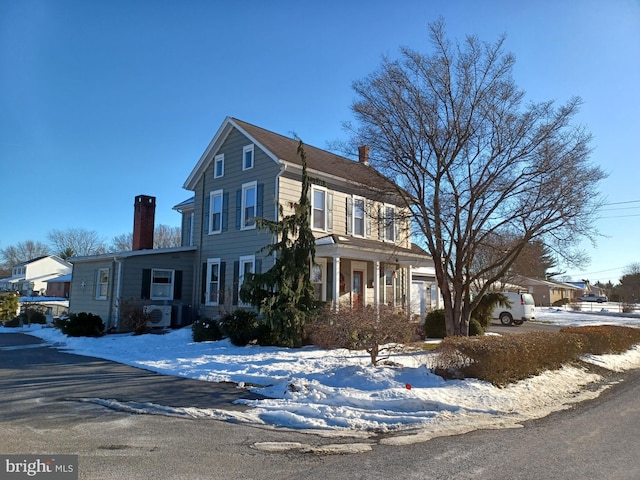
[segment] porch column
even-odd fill
[[[380,262],[375,260],[374,265],[374,280],[373,284],[374,290],[374,304],[377,312],[379,308],[380,300]]]
[[[338,312],[339,308],[340,288],[340,257],[334,255],[333,260],[333,276],[334,274],[333,283],[333,289],[334,311]]]
[[[406,279],[406,297],[407,315],[410,320],[411,318],[411,311],[412,305],[411,301],[412,283],[412,266],[408,265],[406,269],[407,278]]]

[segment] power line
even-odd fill
[[[614,202],[602,204],[603,206],[616,205],[626,204],[635,203],[640,203],[640,200],[630,200],[632,201]]]

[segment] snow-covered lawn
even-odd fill
[[[412,351],[394,354],[390,359],[394,366],[371,367],[367,353],[342,350],[327,351],[312,347],[293,349],[254,346],[237,347],[226,341],[196,343],[192,341],[190,328],[172,331],[164,335],[108,335],[101,338],[66,338],[56,329],[33,326],[22,331],[41,338],[61,350],[115,361],[164,374],[215,382],[229,381],[267,396],[269,399],[244,401],[253,408],[243,412],[151,405],[128,405],[111,398],[86,400],[116,408],[139,412],[214,418],[312,431],[327,436],[365,437],[380,432],[394,432],[381,442],[400,443],[423,441],[429,438],[483,428],[517,427],[525,420],[543,417],[554,411],[566,408],[577,402],[598,396],[607,387],[585,388],[602,380],[600,376],[572,367],[566,367],[502,388],[478,380],[446,381],[430,372],[429,365],[432,354]],[[618,324],[640,326],[640,318],[586,314],[538,308],[536,321],[561,325]],[[640,348],[636,347],[621,355],[590,356],[584,359],[606,368],[618,371],[640,367]],[[16,333],[18,329],[0,328],[0,333]]]

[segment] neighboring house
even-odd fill
[[[278,220],[280,206],[286,216],[300,197],[302,167],[297,151],[297,141],[232,118],[226,118],[183,185],[195,195],[173,208],[182,214],[182,247],[153,251],[153,219],[156,198],[140,195],[134,203],[134,251],[70,259],[74,265],[69,308],[73,312],[87,311],[101,316],[110,328],[121,326],[127,300],[148,303],[168,309],[174,326],[189,323],[193,315],[214,318],[244,306],[239,298],[239,290],[247,273],[264,272],[274,264],[274,258],[266,254],[264,247],[273,241],[271,234],[257,228],[256,217]],[[311,274],[317,297],[338,309],[340,305],[389,305],[407,310],[411,305],[413,268],[434,267],[431,257],[411,242],[409,215],[397,194],[397,187],[368,164],[368,147],[360,148],[360,161],[353,161],[305,144],[308,173],[313,182],[310,193],[312,202],[312,228],[316,239],[316,255]],[[154,294],[154,287],[158,287],[163,294]]]
[[[45,296],[50,297],[64,298],[68,298],[71,282],[72,274],[66,274],[51,279],[46,281],[47,287],[46,286]]]
[[[577,297],[583,296],[583,295],[591,293],[598,296],[607,296],[607,292],[602,288],[595,286],[591,285],[589,281],[583,280],[579,282],[566,282],[571,285],[577,288],[573,293],[572,301],[576,301]]]
[[[278,221],[280,205],[285,215],[291,212],[291,205],[300,199],[302,170],[297,141],[233,118],[226,118],[184,184],[184,188],[194,192],[194,197],[174,207],[182,213],[183,244],[197,246],[195,272],[199,292],[194,300],[203,316],[216,316],[243,306],[237,295],[245,274],[267,271],[275,261],[261,249],[273,240],[269,233],[256,228],[256,216]],[[337,308],[341,305],[361,306],[381,304],[404,308],[410,306],[412,268],[433,266],[431,257],[411,242],[409,216],[397,194],[397,187],[368,164],[368,147],[361,147],[359,161],[353,161],[305,144],[308,174],[313,182],[311,190],[312,212],[311,225],[317,240],[312,276],[317,298]]]
[[[566,299],[571,302],[578,294],[576,292],[580,290],[573,284],[541,279],[532,278],[521,276],[516,276],[510,280],[511,282],[525,288],[534,298],[536,306],[551,306],[554,302]]]
[[[47,288],[47,281],[60,276],[70,274],[72,270],[72,264],[55,255],[39,257],[16,265],[12,268],[12,276],[4,279],[0,279],[0,291],[17,291],[22,296],[29,296],[44,295]]]

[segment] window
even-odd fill
[[[243,159],[242,170],[247,170],[253,168],[254,164],[254,145],[243,146]]]
[[[222,229],[223,200],[223,190],[218,190],[210,193],[210,209],[209,230],[209,234],[221,233]]]
[[[241,229],[248,229],[255,228],[256,206],[256,200],[257,182],[252,182],[243,185],[242,188],[241,225]]]
[[[353,235],[358,236],[365,237],[365,204],[364,199],[354,198],[353,203]]]
[[[396,221],[395,208],[387,205],[384,209],[384,240],[394,242],[396,241]]]
[[[214,164],[214,178],[219,178],[223,176],[224,174],[224,154],[220,154],[215,157]]]
[[[326,223],[326,191],[318,188],[312,188],[312,228],[315,229],[326,231],[327,227]]]
[[[151,300],[173,300],[173,294],[174,272],[173,270],[157,269],[153,269],[151,273]]]
[[[311,272],[311,282],[313,285],[316,299],[322,301],[326,301],[326,283],[325,279],[326,265],[326,259],[317,259],[316,262],[312,265]]]
[[[241,287],[247,274],[251,274],[255,272],[255,255],[250,255],[248,256],[241,256],[239,259],[239,268],[238,291],[238,295]],[[244,305],[241,301],[238,301],[240,305]]]
[[[108,296],[109,272],[109,268],[98,269],[97,275],[96,290],[96,300],[106,300]]]
[[[221,263],[219,258],[214,259],[208,259],[207,264],[207,280],[206,303],[208,305],[215,306],[219,305],[221,288]]]

